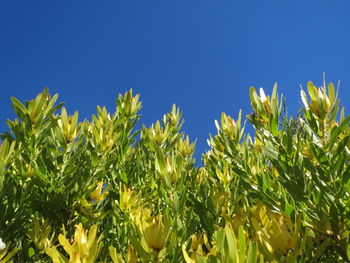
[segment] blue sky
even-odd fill
[[[249,86],[263,87],[267,93],[271,92],[274,82],[279,82],[279,92],[286,96],[290,114],[294,114],[300,105],[299,90],[301,85],[305,86],[309,79],[321,85],[323,71],[328,81],[341,82],[340,97],[347,113],[349,108],[350,88],[349,62],[350,58],[350,1],[286,1],[172,0],[60,1],[32,1],[1,0],[0,5],[0,131],[5,131],[5,119],[15,117],[10,106],[10,97],[14,96],[23,101],[34,97],[47,85],[52,93],[59,93],[60,101],[64,101],[69,112],[79,111],[81,119],[88,118],[96,112],[96,105],[106,105],[110,112],[114,111],[117,94],[132,88],[141,95],[143,105],[141,122],[148,126],[169,110],[174,102],[182,109],[185,121],[184,130],[193,141],[197,137],[197,157],[208,148],[206,143],[209,133],[215,133],[214,119],[219,119],[222,111],[236,118],[240,108],[244,115],[251,113],[248,92]]]

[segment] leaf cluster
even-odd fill
[[[57,104],[58,95],[51,96],[46,89],[34,99],[23,103],[12,97],[12,105],[18,119],[6,121],[10,131],[1,134],[0,155],[0,262],[164,262],[228,262],[342,262],[350,260],[350,132],[349,117],[339,107],[339,101],[332,83],[318,87],[309,81],[306,91],[301,90],[302,109],[296,118],[289,117],[283,110],[283,96],[278,96],[276,84],[270,98],[261,88],[258,94],[254,88],[250,88],[250,98],[253,112],[246,117],[253,126],[255,135],[245,134],[241,111],[236,120],[223,112],[220,122],[216,121],[217,134],[209,137],[210,150],[202,156],[203,167],[197,167],[194,158],[195,144],[181,130],[183,122],[180,110],[174,105],[169,112],[149,127],[136,128],[141,107],[138,95],[133,95],[132,90],[118,96],[114,113],[108,113],[105,107],[98,107],[91,121],[79,121],[78,112],[70,116],[62,103]]]

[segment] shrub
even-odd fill
[[[350,260],[350,139],[349,117],[341,109],[332,83],[317,88],[309,81],[306,92],[301,90],[302,107],[298,118],[289,117],[282,109],[282,97],[278,97],[276,84],[270,98],[261,88],[259,95],[253,87],[249,91],[253,111],[247,118],[254,128],[255,134],[251,136],[244,133],[241,111],[236,120],[223,113],[220,122],[215,121],[217,133],[208,140],[211,149],[202,156],[203,167],[196,166],[194,158],[195,145],[181,130],[182,123],[181,113],[176,106],[153,125],[136,130],[141,105],[138,95],[134,96],[131,90],[117,97],[115,113],[108,113],[105,107],[98,107],[91,121],[78,122],[78,111],[69,116],[62,103],[56,104],[58,95],[51,96],[46,89],[34,99],[23,104],[15,98],[11,98],[13,108],[19,118],[7,122],[10,131],[1,134],[0,161],[0,262],[183,262],[342,262]]]

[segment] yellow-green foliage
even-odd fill
[[[250,88],[250,98],[253,112],[246,117],[256,130],[254,135],[245,134],[241,111],[236,119],[222,113],[220,122],[216,121],[217,134],[209,137],[210,150],[202,156],[203,166],[197,168],[194,158],[195,145],[181,130],[182,122],[180,110],[174,105],[169,113],[153,125],[136,130],[141,104],[138,95],[134,96],[131,90],[117,97],[115,113],[108,113],[105,107],[98,107],[91,121],[79,122],[77,111],[71,117],[62,104],[56,104],[58,95],[51,97],[46,89],[33,100],[23,103],[12,97],[12,104],[18,118],[7,122],[10,131],[1,134],[0,157],[0,262],[64,262],[81,263],[104,262],[182,262],[186,263],[205,262],[237,263],[274,262],[345,262],[350,260],[350,134],[349,117],[339,107],[339,102],[333,84],[317,87],[309,81],[307,91],[301,90],[302,107],[297,117],[290,118],[283,108],[276,84],[270,97],[261,88],[258,94],[254,88]]]

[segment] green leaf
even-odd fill
[[[146,261],[149,261],[151,258],[150,254],[143,248],[140,242],[136,236],[132,233],[129,235],[130,239],[132,245],[140,256]]]
[[[31,246],[28,250],[28,255],[29,257],[33,257],[35,254],[35,252],[33,248]]]
[[[270,147],[263,145],[261,147],[266,154],[271,158],[277,160],[278,160],[278,156],[279,156],[278,152],[277,152],[273,149]]]
[[[233,262],[231,263],[237,262],[238,258],[239,259],[238,255],[237,251],[238,252],[236,241],[234,235],[234,234],[231,228],[227,226],[226,225],[224,230],[225,232],[224,252],[225,257],[227,262]]]
[[[338,139],[339,133],[340,135],[349,124],[350,116],[348,116],[340,123],[339,127],[334,127],[331,132],[330,138],[328,144],[329,149],[332,150],[334,146],[335,142]]]
[[[212,255],[209,255],[208,258],[208,263],[221,263],[221,261],[219,259]]]
[[[58,239],[61,245],[69,255],[72,255],[74,251],[74,249],[67,239],[61,234],[58,237]]]
[[[245,258],[246,246],[245,234],[242,226],[240,226],[238,230],[239,248],[239,262],[241,263],[245,262]]]
[[[333,104],[335,100],[335,96],[334,87],[333,83],[329,83],[328,86],[329,99],[332,106],[332,104]]]
[[[196,256],[196,262],[199,263],[207,263],[207,259],[203,256],[198,254]]]
[[[23,120],[24,120],[24,116],[27,114],[28,114],[27,108],[17,99],[15,97],[11,97],[12,105],[13,108],[18,116]]]
[[[307,84],[307,88],[310,96],[312,100],[316,100],[317,97],[315,93],[315,88],[312,82],[310,80]]]
[[[270,116],[269,120],[270,124],[269,122],[270,126],[270,130],[273,136],[278,136],[278,128],[279,122],[278,124],[278,119],[276,120],[277,119],[272,116]]]
[[[257,246],[255,242],[251,243],[249,245],[247,257],[247,261],[245,262],[250,263],[256,263],[257,261]]]

